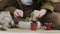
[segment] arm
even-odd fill
[[[42,5],[41,9],[48,9],[52,11],[53,13],[54,9],[54,8],[52,4],[53,3],[47,2],[46,3]]]
[[[41,10],[35,10],[34,13],[35,17],[39,18],[43,17],[46,13],[51,11],[52,12],[53,12],[54,8],[51,3],[48,2],[48,3],[43,4],[41,8]],[[50,11],[48,11],[49,9]],[[48,10],[47,11],[47,9],[48,9]]]
[[[40,12],[40,16],[41,14],[40,18],[41,17],[45,15],[48,11],[49,9],[52,13],[54,11],[54,7],[53,6],[50,2],[46,2],[46,3],[42,5]],[[48,9],[48,10],[47,11],[47,9]]]
[[[14,14],[14,12],[17,8],[14,7],[14,6],[10,6],[4,9],[7,11],[10,11],[11,14]]]
[[[8,0],[5,7],[3,8],[7,11],[11,11],[10,12],[12,15],[17,8],[14,6],[16,3],[16,1],[14,0]]]
[[[8,7],[4,9],[7,11],[11,11],[9,12],[15,16],[13,17],[17,17],[15,18],[19,17],[23,17],[23,11],[18,9],[18,7],[19,7],[17,2],[15,1],[17,0],[9,0],[8,3],[7,7],[8,5]]]

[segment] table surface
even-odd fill
[[[27,32],[31,33],[29,32],[34,33],[60,33],[60,30],[48,30],[38,29],[34,31],[33,30],[25,29],[19,29],[15,28],[13,29],[9,29],[6,31],[2,31],[5,32],[10,32],[21,33],[26,33],[24,32],[29,33]],[[0,31],[1,33],[1,29]]]

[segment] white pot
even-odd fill
[[[19,28],[26,29],[31,29],[31,23],[33,22],[27,22],[19,21],[18,26]],[[38,23],[37,28],[40,28],[41,27],[41,23],[40,22],[36,22]]]

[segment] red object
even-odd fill
[[[46,26],[46,30],[51,30],[52,28],[52,27],[51,23],[47,23],[45,24]]]
[[[37,23],[31,23],[31,30],[37,30]]]

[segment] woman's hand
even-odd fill
[[[34,18],[40,18],[44,16],[46,14],[47,10],[46,9],[43,9],[39,10],[34,10]]]
[[[23,11],[18,9],[17,8],[14,12],[14,16],[15,18],[22,17],[23,17]]]

